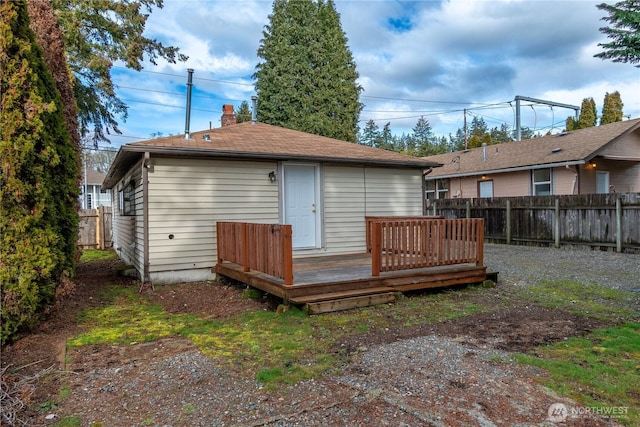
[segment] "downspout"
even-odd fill
[[[148,174],[150,166],[150,153],[145,151],[144,156],[142,171],[143,197],[143,283],[143,287],[149,285],[153,288],[150,278],[149,245],[149,208],[148,193],[149,195],[148,186]]]

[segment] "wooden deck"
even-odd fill
[[[228,262],[218,263],[215,268],[215,273],[246,283],[251,286],[282,298],[287,302],[305,306],[312,313],[326,312],[378,304],[394,301],[398,292],[482,282],[487,278],[486,266],[478,266],[473,263],[384,272],[377,276],[372,276],[371,265],[371,254],[365,254],[303,258],[293,259],[293,274],[294,280],[292,285],[285,285],[284,280],[258,271],[246,271],[238,264]]]
[[[214,270],[216,274],[229,277],[282,298],[284,302],[305,305],[310,313],[333,311],[393,301],[399,292],[481,282],[487,278],[486,268],[483,264],[483,219],[463,219],[449,220],[425,217],[367,217],[367,252],[363,254],[301,258],[293,259],[291,224],[262,224],[231,222],[217,222],[217,238],[218,260]]]

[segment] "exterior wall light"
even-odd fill
[[[276,182],[277,178],[275,171],[272,171],[268,173],[269,181],[272,183]]]

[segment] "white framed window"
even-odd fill
[[[135,216],[135,181],[131,180],[120,190],[118,195],[119,197],[119,209],[120,215],[125,216]]]
[[[605,194],[609,193],[609,171],[596,171],[596,194]]]
[[[482,198],[492,198],[494,193],[493,190],[493,180],[487,180],[483,181],[479,181],[479,197]]]
[[[545,169],[537,169],[532,171],[532,192],[534,196],[552,195],[552,175],[550,167]]]
[[[432,179],[425,182],[425,195],[427,200],[445,199],[449,197],[449,179]]]

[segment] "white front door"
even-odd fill
[[[318,237],[318,230],[319,210],[317,205],[316,166],[312,165],[284,165],[284,223],[292,225],[292,245],[294,249],[307,248],[313,248],[317,247]]]

